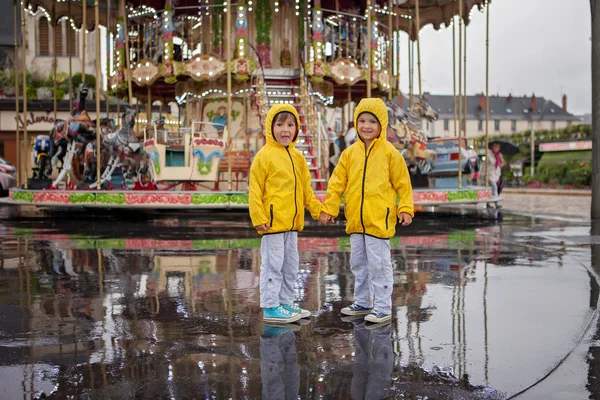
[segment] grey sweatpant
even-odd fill
[[[369,308],[373,307],[375,312],[381,312],[387,314],[391,314],[392,307],[393,275],[391,260],[390,240],[386,239],[381,239],[362,234],[350,234],[351,253],[350,260],[351,270],[355,277],[354,302],[361,306]]]
[[[282,304],[292,304],[295,297],[295,292],[294,288],[297,278],[299,263],[299,256],[297,246],[298,232],[285,232],[273,234],[263,235],[261,243],[261,264],[260,287],[260,308],[267,308],[276,307]]]
[[[272,337],[260,337],[260,362],[262,386],[262,399],[267,400],[271,399],[276,400],[287,400],[298,399],[300,382],[299,371],[299,367],[295,342],[295,336],[293,332],[286,332],[278,336]]]
[[[392,323],[369,331],[365,326],[364,320],[356,324],[354,329],[355,363],[353,366],[353,374],[351,384],[351,399],[356,400],[381,399],[388,397],[391,380],[391,374],[393,370],[394,353],[393,353],[391,337],[392,329]]]

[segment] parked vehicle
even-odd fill
[[[16,186],[16,168],[12,164],[0,157],[0,197],[8,196],[9,189]]]

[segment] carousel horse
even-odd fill
[[[97,163],[96,163],[98,155],[96,149],[96,141],[89,142],[85,148],[84,159],[84,165],[85,169],[84,171],[85,181],[92,182],[97,178]],[[112,119],[104,118],[99,121],[99,130],[101,137],[101,147],[100,156],[102,161],[108,159],[107,153],[109,152],[108,144],[105,139],[115,131],[115,127]],[[97,119],[93,122],[97,125]]]
[[[431,122],[438,120],[438,115],[429,104],[419,101],[405,112],[397,103],[386,102],[389,122],[387,132],[387,138],[395,147],[399,149],[411,168],[411,172],[425,174],[429,172],[432,168],[437,156],[436,152],[426,148],[427,138],[422,129],[422,119],[424,118]]]
[[[52,185],[53,189],[57,187],[71,170],[73,160],[78,144],[86,144],[94,140],[96,134],[94,124],[85,109],[85,103],[88,93],[88,87],[85,83],[81,83],[79,87],[78,94],[74,109],[71,117],[67,120],[57,120],[54,127],[50,133],[50,144],[52,164],[56,165],[59,160],[61,163],[61,170],[58,176]],[[74,174],[70,174],[73,179]]]
[[[109,149],[110,157],[102,174],[100,184],[102,184],[110,180],[116,168],[125,166],[125,161],[130,159],[130,155],[134,152],[129,146],[129,139],[133,128],[135,124],[135,118],[136,114],[134,109],[128,109],[123,113],[121,127],[118,131],[107,135],[103,138],[101,147]],[[96,187],[98,183],[96,182],[90,184],[90,188]]]

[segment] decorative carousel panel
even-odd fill
[[[155,64],[149,60],[144,60],[137,64],[136,68],[132,72],[132,78],[135,83],[139,86],[144,86],[153,84],[154,80],[159,76],[159,66]]]
[[[186,63],[186,69],[185,73],[195,80],[215,79],[216,77],[225,72],[226,63],[213,56],[204,55],[202,56],[198,56]]]
[[[351,86],[362,79],[363,75],[361,67],[352,61],[345,59],[339,59],[330,64],[329,69],[328,75],[338,84],[343,84]]]
[[[182,75],[186,73],[186,68],[187,68],[185,64],[181,62],[172,62],[168,61],[165,63],[160,65],[158,69],[158,74],[164,77],[164,81],[167,83],[174,84],[177,82],[177,76]]]
[[[383,91],[388,91],[391,86],[393,82],[394,78],[389,74],[387,70],[383,70],[385,71],[379,71],[377,75],[377,80],[379,89]]]
[[[223,157],[225,149],[225,145],[224,140],[204,138],[195,138],[192,147],[192,156],[195,161],[195,166],[190,180],[199,181],[218,181],[219,165]]]
[[[326,76],[328,71],[329,66],[321,61],[316,61],[314,62],[307,62],[305,67],[307,74],[311,77],[311,81],[317,83],[323,81],[324,76]]]
[[[237,81],[245,81],[249,79],[251,74],[254,72],[255,66],[254,61],[242,57],[233,61],[232,68],[233,78]]]

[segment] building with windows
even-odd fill
[[[56,53],[57,73],[77,73],[82,71],[83,45],[82,32],[74,29],[69,21],[61,20],[53,27],[46,14],[41,10],[35,13],[26,12],[26,33],[25,52],[27,71],[43,77],[50,77],[52,73],[54,53]],[[48,134],[53,125],[54,119],[52,100],[29,100],[27,116],[15,112],[14,88],[0,88],[0,156],[12,163],[16,163],[16,125],[22,126],[22,121],[28,120],[28,138],[32,141],[38,133]],[[0,14],[0,71],[7,73],[15,70],[14,6],[11,0],[0,0],[0,6],[6,11]],[[95,30],[86,35],[85,62],[85,73],[96,76],[105,88],[106,51],[102,51],[103,57],[101,63],[103,71],[95,71]],[[18,12],[18,32],[17,43],[19,50],[18,71],[22,73],[23,45],[20,20],[21,16],[19,7]],[[64,100],[58,102],[57,119],[66,119],[70,114],[68,101]],[[101,46],[106,46],[106,29],[100,28]],[[93,7],[89,11],[93,16]],[[22,95],[21,86],[19,90]]]
[[[567,95],[563,96],[561,107],[551,100],[542,97],[530,96],[515,97],[509,94],[508,96],[489,96],[489,135],[509,134],[529,130],[549,130],[560,129],[575,124],[582,123],[581,119],[567,111]],[[438,120],[432,123],[424,121],[424,128],[428,137],[435,137],[446,138],[455,136],[454,115],[454,95],[433,95],[425,92],[423,98],[439,115]],[[467,96],[466,138],[477,138],[485,135],[486,107],[486,99],[484,94]],[[404,101],[406,106],[408,100],[405,97]]]

